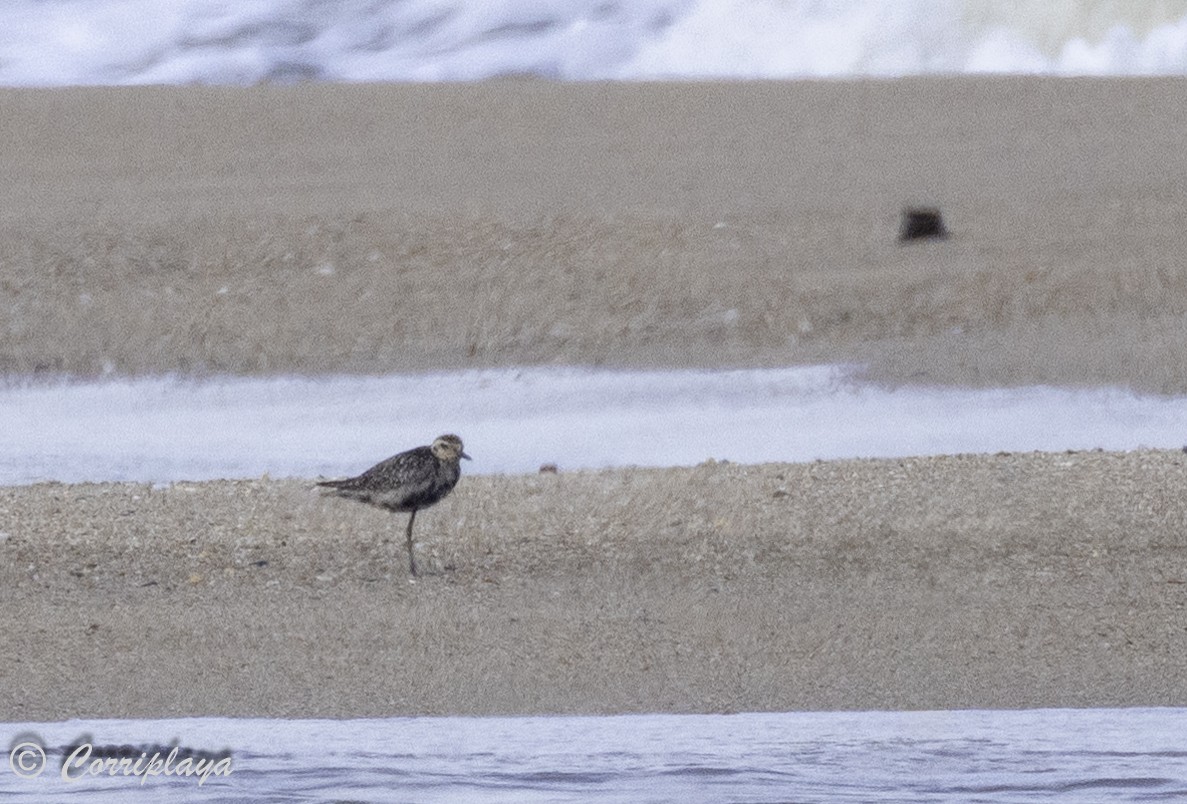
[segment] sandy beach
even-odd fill
[[[860,362],[881,383],[1118,385],[1152,393],[1187,393],[1187,192],[1182,79],[959,78],[845,82],[583,85],[507,80],[468,85],[1,90],[0,370],[10,377],[49,376],[379,373],[541,364],[714,367]],[[1183,452],[1018,454],[464,478],[454,495],[416,520],[428,576],[412,584],[403,569],[402,518],[317,494],[302,480],[231,481],[158,487],[124,484],[0,487],[1,721],[187,715],[332,716],[1187,705],[1187,509]],[[939,243],[898,244],[899,213],[909,204],[940,205],[953,236]]]
[[[0,720],[109,716],[370,716],[440,714],[787,711],[792,710],[1183,705],[1187,700],[1185,610],[1187,603],[1187,456],[1180,452],[1089,452],[749,466],[716,463],[685,469],[466,478],[452,497],[418,517],[420,561],[429,574],[412,583],[406,572],[401,518],[318,493],[302,482],[267,480],[170,485],[49,485],[0,489],[0,508],[11,529],[0,547],[7,650],[0,657]]]
[[[12,373],[375,373],[500,365],[729,366],[861,361],[885,382],[1117,384],[1155,392],[1187,393],[1187,270],[1179,256],[1187,250],[1187,158],[1180,133],[1187,106],[1181,79],[954,78],[882,81],[683,84],[568,84],[509,80],[467,85],[0,90],[4,180],[0,185],[0,309],[6,311],[0,370]],[[953,235],[946,242],[905,247],[895,241],[901,210],[911,204],[938,204]]]

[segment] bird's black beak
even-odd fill
[[[463,452],[460,453],[460,457],[467,460],[471,460],[471,457],[463,451]]]

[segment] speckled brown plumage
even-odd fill
[[[436,438],[431,445],[417,447],[388,458],[357,476],[341,480],[319,482],[318,486],[330,489],[333,494],[371,504],[390,511],[410,513],[406,534],[410,572],[414,576],[418,575],[413,548],[412,527],[418,510],[434,505],[452,491],[460,476],[460,459],[469,459],[458,436],[447,434]]]

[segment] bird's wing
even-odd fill
[[[432,481],[436,461],[429,447],[419,447],[391,457],[375,465],[356,477],[338,481],[331,481],[321,484],[345,491],[389,491],[397,487],[406,487],[412,492]]]

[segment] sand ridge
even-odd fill
[[[321,496],[305,481],[267,479],[153,486],[137,484],[45,485],[0,489],[4,526],[0,588],[7,617],[0,720],[172,715],[349,716],[1019,707],[1184,705],[1187,507],[1181,494],[1187,466],[1183,452],[1015,454],[748,466],[717,463],[682,469],[637,469],[506,477],[465,477],[452,496],[418,518],[422,579],[410,583],[403,554],[403,517]]]

